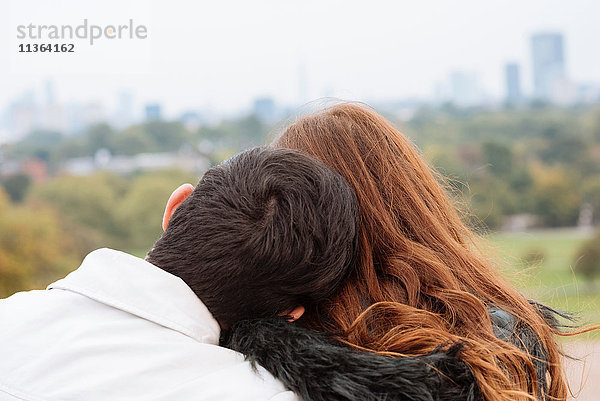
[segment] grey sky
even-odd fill
[[[0,49],[3,55],[0,64],[0,109],[25,89],[39,89],[46,78],[54,78],[60,102],[97,99],[113,105],[120,89],[133,90],[137,102],[158,101],[165,106],[167,114],[207,106],[226,111],[248,106],[253,98],[266,94],[282,102],[298,102],[300,70],[305,70],[308,98],[330,95],[358,100],[391,99],[412,96],[426,97],[431,95],[436,81],[443,80],[451,70],[460,69],[476,72],[485,90],[496,97],[503,93],[503,63],[513,60],[523,65],[522,78],[526,91],[531,85],[529,37],[532,32],[551,30],[565,33],[568,76],[577,82],[600,82],[600,54],[598,50],[600,3],[592,0],[462,1],[347,1],[308,0],[142,1],[2,0],[9,12],[0,12]],[[84,18],[96,24],[124,23],[131,18],[148,27],[148,40],[100,43],[92,47],[81,44],[76,55],[17,55],[16,26],[20,24],[80,24]]]

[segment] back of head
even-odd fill
[[[491,400],[527,398],[520,390],[535,396],[537,392],[531,360],[523,351],[496,338],[486,308],[492,305],[502,308],[527,324],[548,350],[549,387],[545,390],[553,397],[564,400],[566,388],[560,365],[559,351],[552,337],[553,331],[521,294],[501,277],[489,259],[478,250],[474,241],[476,237],[463,222],[439,182],[444,180],[427,165],[411,142],[388,121],[373,110],[360,104],[343,103],[300,117],[285,129],[273,145],[307,152],[342,174],[354,189],[357,196],[360,216],[358,230],[359,248],[357,273],[349,279],[340,291],[338,299],[321,307],[329,311],[332,320],[322,324],[319,319],[308,319],[310,327],[336,331],[348,343],[378,352],[420,355],[456,341],[471,344],[470,351],[464,354],[486,398]],[[537,378],[545,384],[545,376]]]
[[[342,177],[314,158],[298,151],[283,149],[256,148],[242,153],[207,171],[193,192],[175,211],[166,230],[148,254],[148,261],[184,280],[222,325],[230,325],[241,319],[274,316],[301,305],[309,310],[332,294],[353,268],[356,242],[357,207],[354,193]]]

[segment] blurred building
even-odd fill
[[[48,130],[59,132],[67,132],[69,129],[69,124],[68,120],[67,111],[60,103],[54,103],[43,106],[40,111],[40,128]]]
[[[40,108],[40,128],[60,132],[64,132],[68,131],[69,127],[66,108],[58,102],[54,80],[48,79],[44,82],[43,89],[43,101]]]
[[[145,120],[148,121],[157,121],[162,119],[162,114],[161,105],[156,103],[152,103],[154,104],[147,104],[145,107]]]
[[[42,182],[46,180],[49,176],[47,164],[39,159],[27,159],[21,162],[20,172],[26,175],[36,182]]]
[[[565,68],[564,43],[563,35],[559,33],[539,33],[532,36],[531,41],[531,49],[533,70],[534,98],[547,101],[554,101],[562,96],[561,92],[568,90]]]
[[[577,86],[577,98],[579,103],[590,104],[596,103],[600,103],[600,84],[588,83],[584,83]]]
[[[204,119],[200,113],[196,111],[186,111],[180,116],[179,120],[185,127],[188,130],[193,132],[198,130],[203,123],[205,122]]]
[[[53,80],[51,79],[47,79],[44,84],[45,103],[48,105],[53,105],[57,103],[57,99],[55,85]]]
[[[118,93],[117,100],[117,105],[113,117],[112,121],[115,127],[121,129],[133,124],[134,120],[134,115],[133,108],[134,98],[133,93],[127,90],[123,90]]]
[[[108,121],[107,116],[106,109],[103,103],[99,101],[91,101],[84,104],[82,109],[82,123],[84,127],[88,127],[91,125],[102,123]]]
[[[106,109],[101,101],[93,101],[88,103],[72,102],[68,103],[65,108],[65,117],[66,131],[58,130],[67,134],[76,135],[81,133],[91,125],[102,123],[108,121],[107,116]]]
[[[519,104],[523,99],[521,88],[520,79],[520,69],[518,64],[514,63],[510,63],[505,66],[506,102],[513,104]]]
[[[21,139],[33,130],[39,127],[39,112],[38,108],[34,103],[24,102],[15,102],[9,108],[9,125],[8,129],[9,133],[8,141],[16,141]]]
[[[478,106],[482,104],[484,100],[482,89],[480,87],[478,79],[475,73],[464,71],[455,71],[450,74],[449,80],[450,88],[450,100],[455,106],[462,107],[469,107]]]
[[[270,97],[262,97],[254,100],[252,112],[263,121],[267,122],[271,122],[277,118],[276,113],[276,108],[275,101]]]
[[[68,128],[67,132],[71,134],[78,134],[82,132],[86,127],[84,123],[83,116],[83,104],[76,102],[71,102],[66,105],[66,112],[67,124]]]
[[[81,157],[69,159],[62,163],[59,168],[59,172],[74,175],[87,175],[92,174],[98,171],[109,171],[118,174],[130,174],[137,171],[155,171],[167,169],[178,169],[200,175],[210,167],[210,161],[205,155],[183,148],[176,152],[150,153],[142,153],[130,156],[120,155],[113,156],[107,149],[99,149],[93,157]]]

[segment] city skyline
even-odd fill
[[[593,17],[600,9],[596,2],[579,0],[565,4],[558,1],[506,2],[492,10],[489,4],[469,0],[451,4],[433,1],[405,4],[375,0],[364,8],[360,2],[277,2],[262,0],[248,4],[235,0],[216,4],[201,2],[194,5],[177,0],[167,6],[157,2],[132,1],[124,3],[113,0],[85,7],[73,0],[66,0],[60,9],[36,0],[9,1],[9,13],[0,16],[0,21],[8,28],[29,22],[78,23],[85,17],[101,23],[132,17],[148,26],[148,41],[154,62],[141,69],[127,58],[129,53],[143,53],[138,44],[121,43],[108,48],[101,43],[84,56],[99,65],[79,71],[77,63],[65,64],[48,57],[30,58],[30,66],[15,63],[0,66],[0,108],[5,108],[10,101],[29,88],[40,85],[49,77],[60,89],[60,103],[94,100],[109,104],[117,92],[128,89],[136,94],[136,111],[148,103],[162,103],[165,117],[171,118],[188,109],[208,108],[222,115],[251,107],[254,98],[271,97],[281,104],[297,104],[327,95],[366,101],[432,97],[437,82],[444,81],[454,71],[469,71],[476,75],[486,96],[499,99],[504,93],[503,64],[512,60],[520,60],[523,91],[528,93],[532,86],[528,39],[533,32],[558,31],[565,35],[567,73],[575,82],[600,82],[600,54],[588,51],[600,31]],[[0,36],[0,47],[10,54],[12,43]]]
[[[421,105],[439,105],[450,103],[457,107],[495,107],[505,102],[515,105],[521,105],[529,101],[543,101],[565,106],[576,103],[596,103],[600,101],[600,84],[586,86],[572,80],[565,69],[568,62],[563,32],[533,32],[529,39],[529,60],[512,60],[504,65],[504,77],[497,77],[504,80],[504,92],[499,96],[491,97],[481,85],[477,72],[456,69],[449,71],[445,81],[438,81],[435,93],[430,97],[418,99],[403,99],[399,97],[387,103],[403,103],[404,113]],[[146,121],[167,119],[180,121],[189,127],[197,127],[203,123],[215,122],[232,115],[218,114],[208,108],[197,107],[179,110],[177,115],[164,115],[164,104],[154,101],[136,104],[134,91],[120,88],[109,107],[97,100],[63,103],[58,101],[58,91],[54,79],[46,79],[35,91],[29,90],[11,102],[0,116],[0,142],[17,140],[35,129],[48,129],[70,134],[77,134],[94,123],[105,122],[117,128],[123,128],[129,125]],[[235,115],[252,113],[268,122],[274,122],[300,106],[299,101],[286,104],[271,96],[256,96],[248,105],[235,111]],[[533,66],[531,80],[533,87],[528,91],[523,88],[522,66],[528,62]],[[298,89],[299,97],[306,96],[307,78],[302,67],[299,71]],[[398,110],[386,110],[399,114]]]
[[[558,33],[538,33],[533,35],[531,39],[533,78],[534,89],[533,90],[533,97],[540,99],[549,99],[556,98],[559,92],[565,90],[564,84],[567,80],[567,76],[565,62],[565,53],[564,38],[562,34]]]

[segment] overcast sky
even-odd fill
[[[249,106],[256,96],[273,96],[278,102],[291,103],[328,95],[366,101],[410,97],[431,97],[436,81],[444,80],[451,70],[466,70],[477,74],[485,91],[499,97],[503,92],[503,66],[508,60],[522,64],[522,78],[526,91],[531,85],[529,36],[537,31],[559,31],[565,35],[568,76],[578,82],[600,82],[600,2],[596,0],[526,0],[388,1],[268,0],[156,1],[2,0],[0,12],[0,109],[26,90],[39,91],[45,79],[53,78],[59,101],[100,100],[109,105],[116,103],[116,94],[123,89],[132,90],[138,104],[153,101],[161,102],[168,116],[187,109],[210,107],[220,111],[231,111]],[[57,41],[51,43],[75,43],[75,54],[18,54],[17,49],[19,43],[40,43],[17,39],[17,26],[31,24],[80,25],[85,17],[91,25],[124,24],[131,20],[148,28],[148,38],[143,40],[101,40],[92,46],[82,39]],[[306,83],[306,94],[300,89],[302,80]]]

